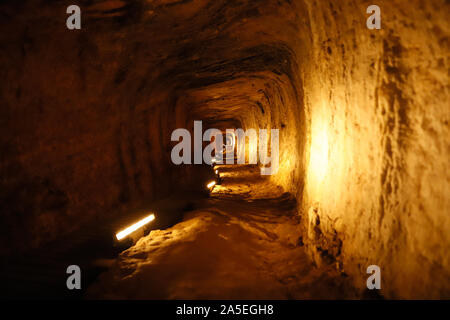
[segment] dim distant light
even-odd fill
[[[116,238],[119,240],[123,239],[124,238],[135,231],[147,224],[155,219],[155,215],[153,213],[145,218],[127,228],[123,230],[116,234]]]
[[[214,181],[210,182],[207,186],[209,188],[211,188],[215,186],[216,182]]]

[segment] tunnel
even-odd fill
[[[444,0],[377,0],[381,22],[380,28],[368,28],[369,2],[354,0],[33,0],[21,1],[7,0],[0,2],[0,246],[3,298],[135,299],[450,299],[450,189],[449,2]],[[221,139],[202,139],[209,128],[224,135],[229,130],[255,131],[256,137],[233,138],[237,144],[225,153],[230,162],[217,158],[224,150],[214,147],[213,164],[205,156],[206,148]],[[81,290],[68,290],[69,265],[81,269]],[[118,241],[116,234],[151,214],[154,219]],[[79,6],[81,25],[70,30],[68,6]],[[381,283],[374,291],[368,280],[374,267],[381,272]],[[173,137],[175,130],[189,134],[188,138]],[[181,142],[186,144],[181,153],[174,152]],[[244,163],[237,163],[239,146]]]

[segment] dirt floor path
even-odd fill
[[[336,272],[332,266],[318,269],[313,266],[307,257],[299,237],[299,219],[295,211],[295,201],[289,194],[285,194],[259,175],[259,168],[248,166],[218,166],[223,184],[215,187],[209,198],[196,204],[196,209],[186,214],[183,221],[166,230],[154,230],[127,250],[121,253],[110,270],[100,276],[97,282],[88,289],[88,298],[137,299],[270,299],[353,298],[353,290],[346,284],[350,281]]]

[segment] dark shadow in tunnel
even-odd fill
[[[230,172],[242,174],[243,173],[247,173],[250,175],[254,175],[254,173],[249,172],[249,165],[247,164],[237,164],[229,166],[227,165],[218,164],[216,167],[222,173],[230,173]]]
[[[38,248],[7,256],[3,256],[0,261],[0,273],[9,275],[2,283],[0,298],[15,299],[83,299],[87,288],[97,279],[100,274],[109,268],[120,253],[133,245],[138,239],[156,229],[166,229],[181,221],[185,213],[196,209],[199,202],[208,197],[209,192],[206,188],[202,191],[185,191],[174,193],[168,197],[129,210],[111,214],[110,218],[104,221],[97,221],[83,229],[62,237]],[[137,235],[119,241],[114,237],[117,232],[150,214],[154,212],[156,219],[140,230],[136,231]],[[69,276],[66,271],[69,265],[77,265],[81,268],[82,290],[67,290],[66,280]],[[213,171],[209,166],[202,166],[205,171]]]
[[[227,184],[230,185],[252,184],[252,180],[250,179],[254,178],[254,175],[250,174],[246,174],[244,173],[238,176],[226,177],[222,177],[222,181]],[[259,183],[262,183],[263,180],[267,180],[270,179],[266,176],[261,176]]]

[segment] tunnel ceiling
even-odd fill
[[[268,127],[288,124],[288,112],[279,112],[289,104],[298,105],[300,92],[296,73],[297,63],[293,48],[301,43],[294,35],[297,31],[298,9],[291,1],[131,1],[81,1],[83,29],[70,33],[60,22],[65,20],[66,2],[29,1],[22,3],[7,1],[0,9],[3,22],[1,40],[5,48],[0,59],[9,66],[2,69],[2,76],[12,80],[2,86],[6,107],[1,109],[3,149],[10,155],[4,164],[8,197],[13,197],[10,213],[42,207],[43,203],[50,202],[50,209],[37,209],[33,223],[48,223],[45,217],[62,211],[63,221],[54,220],[55,228],[69,230],[88,221],[100,212],[118,204],[126,206],[169,193],[180,173],[184,176],[182,184],[191,185],[189,169],[172,167],[170,159],[170,132],[176,128],[191,127],[194,120],[204,120],[204,128],[215,126],[222,130],[227,128]],[[37,243],[57,235],[58,231],[50,227],[47,236],[32,235],[19,241]],[[19,222],[6,215],[7,224],[14,229]],[[17,194],[17,189],[25,185],[30,195]],[[168,176],[167,182],[157,186],[152,181]],[[25,202],[25,209],[13,204]],[[297,128],[297,124],[291,124],[292,134]],[[104,198],[99,204],[97,197]]]

